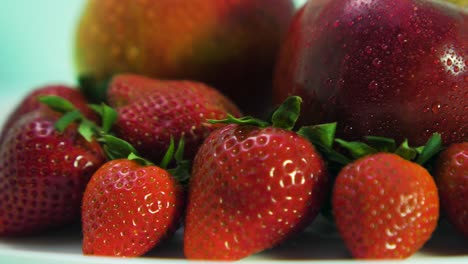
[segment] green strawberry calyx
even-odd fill
[[[265,121],[251,116],[247,116],[239,118],[237,118],[229,114],[228,114],[226,119],[220,120],[209,120],[207,121],[213,124],[217,124],[219,123],[226,124],[253,125],[261,128],[270,127],[270,126],[275,127],[281,128],[287,130],[292,130],[295,126],[300,114],[300,107],[303,100],[298,96],[290,96],[272,113],[269,121]]]
[[[94,103],[99,102],[105,102],[106,96],[110,81],[112,80],[112,76],[104,78],[98,78],[91,74],[83,74],[78,77],[78,81],[80,90],[89,101]]]
[[[73,123],[78,123],[78,133],[90,142],[96,140],[101,144],[106,155],[109,160],[124,159],[133,160],[144,166],[149,166],[156,165],[151,161],[146,159],[139,154],[135,147],[128,142],[112,134],[111,130],[119,114],[111,107],[103,103],[99,105],[90,103],[89,107],[101,117],[101,126],[97,125],[94,121],[87,119],[70,101],[58,96],[40,96],[39,101],[45,104],[55,111],[63,114],[55,124],[55,128],[62,134],[67,127]],[[189,177],[190,162],[183,159],[184,145],[184,138],[180,139],[176,148],[173,137],[171,137],[169,146],[163,158],[158,166],[169,171],[179,182],[183,184],[187,182]],[[168,168],[175,159],[175,168]]]
[[[364,137],[364,141],[348,141],[335,137],[337,123],[328,123],[317,125],[300,127],[298,133],[306,138],[317,147],[320,152],[330,161],[342,166],[362,157],[380,152],[386,152],[396,154],[407,160],[415,162],[421,165],[427,165],[428,161],[438,154],[442,149],[442,141],[440,133],[434,133],[423,146],[413,147],[409,146],[408,140],[404,140],[399,146],[394,139],[376,136],[368,136]],[[338,148],[343,150],[348,154],[346,155],[336,150]]]

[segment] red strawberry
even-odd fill
[[[87,187],[84,195],[82,211],[83,235],[83,254],[123,256],[129,257],[142,255],[155,246],[163,238],[176,227],[179,221],[184,203],[182,186],[165,170],[156,166],[145,166],[133,160],[123,159],[108,161],[93,176]]]
[[[204,142],[194,160],[192,176],[190,181],[184,240],[184,252],[188,259],[237,260],[274,246],[305,227],[317,215],[328,190],[328,179],[324,162],[311,143],[297,134],[284,128],[292,128],[294,124],[282,125],[273,121],[273,125],[246,119],[230,121],[241,123],[228,125],[213,132]]]
[[[119,116],[115,128],[117,135],[133,144],[142,155],[152,160],[160,160],[168,146],[172,135],[176,141],[183,136],[186,142],[186,153],[188,159],[193,158],[199,146],[212,130],[220,126],[207,123],[206,119],[223,119],[230,113],[236,116],[240,114],[236,106],[216,90],[201,83],[185,81],[161,81],[135,75],[118,75],[113,78],[108,91],[109,103],[118,110]]]
[[[71,126],[61,134],[53,127],[58,118],[57,113],[41,109],[37,109],[18,118],[6,131],[0,147],[0,235],[5,236],[25,235],[56,227],[79,219],[80,207],[82,194],[91,175],[105,160],[101,148],[96,141],[88,142],[76,131],[76,126]]]
[[[182,161],[183,151],[183,141],[179,144],[179,148],[174,152],[174,144],[171,138],[169,147],[159,167],[138,156],[136,149],[126,141],[109,134],[110,129],[118,114],[111,108],[105,105],[98,106],[92,105],[93,110],[100,114],[103,123],[101,127],[85,117],[75,108],[70,106],[69,102],[59,97],[48,97],[42,100],[64,114],[57,126],[70,125],[70,119],[78,121],[80,133],[86,138],[94,138],[103,145],[106,156],[112,160],[106,163],[95,172],[87,186],[84,194],[82,207],[83,243],[83,254],[119,256],[129,257],[142,255],[157,244],[161,239],[173,233],[178,225],[184,203],[182,186],[172,175],[176,176],[182,180],[181,176],[187,176],[188,163]],[[164,169],[174,156],[179,167],[170,172]]]
[[[406,258],[416,252],[429,239],[437,224],[439,213],[439,203],[436,184],[430,174],[421,166],[392,153],[376,153],[361,158],[349,164],[341,170],[336,179],[332,194],[332,204],[336,225],[348,249],[354,258]]]
[[[468,238],[468,142],[464,142],[451,145],[438,157],[435,168],[434,175],[436,181],[439,189],[440,200],[442,209],[446,214],[451,223],[463,234]]]
[[[17,121],[19,118],[27,113],[40,109],[43,111],[51,111],[48,107],[43,104],[39,102],[38,97],[46,95],[52,95],[59,96],[69,101],[84,113],[87,117],[95,117],[91,110],[87,106],[86,101],[82,94],[77,90],[71,87],[62,85],[47,85],[34,90],[27,95],[18,105],[8,118],[3,127],[0,139],[0,143],[1,142],[7,130],[11,127],[13,123]]]

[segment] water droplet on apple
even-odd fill
[[[407,41],[406,37],[403,35],[405,34],[399,33],[397,36],[398,41],[403,44],[404,43],[408,42]]]
[[[387,50],[388,46],[389,45],[383,44],[381,45],[381,49],[386,50]]]
[[[337,83],[338,83],[338,87],[340,87],[340,88],[344,86],[345,82],[346,81],[342,78],[340,78]]]
[[[380,68],[382,64],[382,61],[378,58],[374,58],[373,62],[372,63],[375,67]]]
[[[340,20],[336,20],[333,25],[335,28],[339,27],[340,25]]]
[[[432,105],[432,109],[431,107],[432,113],[437,114],[438,114],[441,108],[441,103],[439,102],[434,102]]]
[[[372,52],[372,47],[368,46],[366,46],[365,51],[367,54],[371,54]]]
[[[448,65],[446,66],[451,66],[453,63],[451,59],[447,59],[446,64]]]
[[[378,88],[379,85],[377,81],[374,80],[370,82],[368,86],[368,87],[370,90],[374,90]]]

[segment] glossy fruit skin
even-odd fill
[[[83,114],[89,118],[94,119],[96,118],[95,114],[90,110],[84,97],[78,90],[73,87],[62,85],[56,84],[58,85],[52,85],[42,86],[35,89],[25,96],[9,116],[2,128],[2,131],[0,137],[0,142],[2,141],[4,136],[9,128],[20,118],[27,113],[32,112],[37,110],[44,111],[52,112],[53,111],[46,106],[37,99],[41,96],[48,95],[52,95],[59,96],[69,101],[80,110]]]
[[[82,212],[83,236],[83,253],[89,255],[102,255],[128,257],[139,256],[144,254],[156,245],[169,234],[172,234],[179,225],[184,203],[182,186],[165,170],[156,166],[142,166],[138,162],[125,159],[108,161],[92,176],[84,194]]]
[[[453,144],[441,153],[437,160],[434,172],[434,176],[438,186],[441,205],[441,208],[451,223],[466,237],[468,237],[468,152],[468,142],[466,142]]]
[[[407,258],[419,250],[430,237],[436,227],[439,216],[439,200],[435,183],[433,179],[426,169],[415,163],[403,159],[395,154],[385,153],[378,153],[367,156],[345,166],[338,175],[332,191],[332,208],[337,228],[353,258],[379,259],[400,258]]]
[[[466,140],[468,133],[468,117],[466,113],[468,85],[468,12],[454,6],[428,1],[402,0],[373,0],[367,1],[350,0],[320,1],[310,1],[297,13],[281,51],[275,74],[274,97],[276,102],[280,102],[290,94],[300,95],[304,100],[303,122],[309,124],[338,121],[338,136],[348,140],[362,139],[364,135],[376,135],[390,137],[400,141],[406,138],[415,145],[423,145],[434,132],[441,132],[445,145]]]
[[[79,219],[82,195],[86,185],[92,174],[105,160],[101,147],[96,141],[88,142],[77,132],[77,128],[74,124],[68,128],[61,134],[55,129],[54,124],[60,116],[52,112],[36,110],[23,115],[8,129],[0,146],[0,236],[16,236],[33,234],[49,229],[56,228],[75,221]]]
[[[184,153],[186,158],[191,160],[204,140],[212,131],[221,126],[207,123],[207,119],[225,119],[228,113],[239,117],[240,111],[232,102],[216,90],[204,84],[190,81],[164,81],[152,79],[138,75],[125,74],[127,75],[116,75],[111,82],[108,95],[110,105],[116,108],[119,114],[115,127],[115,131],[117,135],[131,143],[142,155],[155,162],[160,161],[169,145],[171,136],[177,142],[183,135],[185,143]]]
[[[324,162],[311,144],[303,138],[292,132],[277,128],[261,128],[231,124],[214,131],[206,140],[195,157],[190,185],[184,237],[184,253],[188,259],[221,260],[237,260],[271,247],[281,242],[291,235],[299,231],[312,221],[319,211],[328,192],[328,178]]]
[[[264,98],[271,94],[271,83],[273,68],[281,40],[293,15],[294,7],[292,0],[228,0],[224,1],[210,0],[175,1],[171,0],[144,1],[124,0],[89,0],[78,25],[76,36],[75,55],[78,75],[94,75],[99,79],[106,78],[117,73],[136,73],[156,78],[173,79],[189,79],[207,83],[221,90],[246,110],[257,108],[265,103],[257,98]]]

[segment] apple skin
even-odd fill
[[[466,10],[440,2],[409,0],[314,0],[309,2],[296,14],[281,50],[275,73],[273,98],[277,104],[289,95],[301,95],[304,100],[302,124],[313,124],[338,121],[337,136],[350,140],[361,140],[363,136],[370,135],[390,137],[400,141],[407,139],[411,145],[423,145],[434,132],[441,132],[444,144],[467,141],[468,101],[468,14]]]
[[[76,33],[75,56],[77,74],[91,79],[98,84],[116,73],[134,73],[162,79],[188,79],[204,82],[217,88],[236,102],[245,112],[264,107],[267,101],[271,102],[271,90],[273,71],[280,44],[287,30],[295,11],[295,7],[292,0],[140,0],[89,0],[80,19]]]

